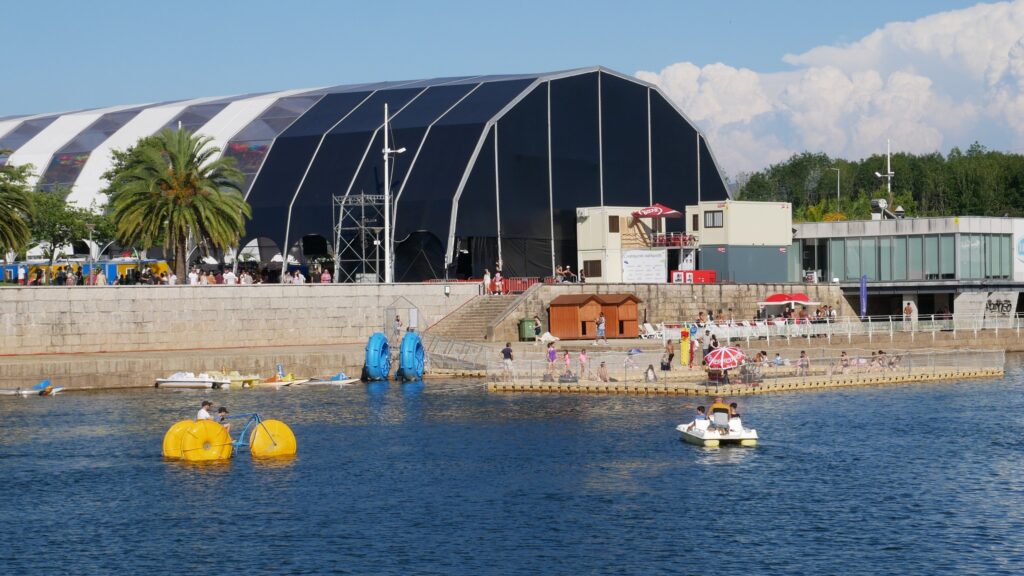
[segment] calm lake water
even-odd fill
[[[692,413],[693,398],[490,395],[478,384],[463,382],[299,390],[208,392],[156,391],[67,394],[56,398],[0,399],[0,574],[174,573],[531,574],[879,574],[1019,574],[1024,572],[1024,361],[1011,355],[1006,379],[739,398],[746,423],[759,429],[763,443],[757,448],[702,449],[681,443],[674,428]],[[199,466],[164,461],[160,453],[163,433],[174,421],[193,416],[201,399],[208,397],[238,413],[254,411],[290,423],[298,438],[299,454],[292,460],[261,464],[242,452],[228,464]]]

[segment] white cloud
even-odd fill
[[[1018,148],[1024,144],[1024,0],[1009,3],[981,4],[967,9],[938,13],[910,22],[893,22],[850,44],[816,47],[801,54],[787,54],[782,59],[795,69],[784,73],[762,73],[721,63],[701,67],[688,62],[675,63],[658,72],[639,71],[636,77],[659,85],[707,135],[727,174],[759,169],[801,150],[822,151],[835,156],[858,158],[883,150],[886,138],[892,138],[894,149],[920,153],[967,145],[976,140],[990,146]]]

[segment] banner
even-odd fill
[[[668,275],[668,261],[666,249],[642,250],[628,250],[623,252],[622,267],[622,283],[667,283]]]
[[[863,317],[867,316],[867,275],[862,275],[860,279],[860,316]]]

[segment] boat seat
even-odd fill
[[[701,420],[694,420],[695,429],[703,431],[707,430],[710,424],[709,420],[705,418]]]
[[[737,417],[732,417],[734,418],[729,419],[729,428],[730,432],[742,432],[743,428],[741,418]]]
[[[712,425],[718,428],[729,429],[729,415],[728,411],[721,410],[717,410],[712,413],[711,417],[711,421]]]

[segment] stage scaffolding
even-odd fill
[[[385,199],[383,194],[360,194],[348,194],[341,196],[333,196],[334,246],[334,282],[382,282],[384,213]]]

